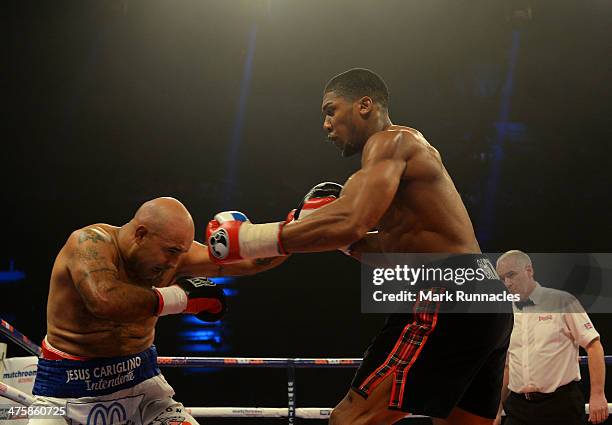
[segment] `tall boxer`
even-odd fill
[[[389,115],[389,93],[386,85],[380,76],[366,69],[351,69],[332,78],[325,87],[322,100],[323,126],[330,142],[337,146],[345,157],[361,152],[361,168],[347,180],[339,197],[298,221],[261,224],[251,224],[244,215],[219,213],[209,225],[210,253],[214,260],[224,263],[256,257],[292,253],[328,251],[351,245],[351,255],[358,259],[369,252],[447,253],[455,265],[464,261],[466,267],[477,267],[476,262],[490,261],[481,254],[468,213],[438,152],[416,129],[391,123]],[[512,325],[512,315],[457,315],[440,317],[435,303],[418,313],[396,314],[390,316],[381,332],[370,346],[346,396],[332,412],[330,424],[392,424],[411,413],[426,415],[455,424],[490,424],[496,415],[506,352]],[[465,329],[478,329],[478,334],[466,342]],[[492,279],[494,285],[503,286],[497,279]]]

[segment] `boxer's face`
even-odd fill
[[[328,140],[340,149],[343,157],[348,157],[360,151],[363,145],[362,137],[360,137],[361,132],[359,127],[362,120],[359,113],[359,103],[350,100],[340,96],[331,91],[326,93],[323,98],[322,105],[322,110],[324,117],[323,127],[327,132]]]
[[[505,285],[511,293],[520,295],[523,300],[527,298],[529,294],[527,293],[531,287],[533,272],[532,267],[521,263],[512,258],[507,258],[507,259],[500,261],[497,266],[497,270],[498,274]]]
[[[133,272],[139,279],[150,283],[154,285],[162,282],[168,272],[175,270],[180,260],[189,249],[193,241],[193,235],[185,234],[162,234],[148,231],[143,235],[137,236],[136,241],[136,246],[130,259],[131,267]]]

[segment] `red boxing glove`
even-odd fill
[[[209,254],[212,261],[218,264],[231,263],[245,259],[273,257],[286,254],[280,243],[280,231],[285,222],[280,222],[261,224],[252,224],[243,213],[236,211],[227,211],[216,214],[213,220],[208,223],[206,235]]]
[[[303,199],[293,215],[294,221],[307,216],[318,209],[336,200],[340,196],[343,186],[337,183],[331,182],[323,182],[313,187],[306,195]]]
[[[187,313],[196,315],[199,319],[208,322],[213,322],[217,321],[225,314],[226,308],[226,304],[225,295],[222,289],[215,285],[215,283],[204,277],[179,277],[173,285],[161,288],[153,288],[158,296],[158,304],[156,314],[160,316],[171,314]]]
[[[297,221],[301,218],[304,218],[318,209],[333,202],[340,197],[343,186],[334,182],[324,182],[314,186],[305,196],[297,209],[293,210],[288,214],[286,223],[293,221]],[[347,255],[351,253],[350,246],[345,246],[337,249]]]

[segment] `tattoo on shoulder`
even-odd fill
[[[93,247],[89,246],[84,249],[84,250],[79,252],[79,257],[77,257],[81,260],[90,261],[103,260],[105,256],[101,256],[97,249]]]
[[[98,230],[94,229],[84,229],[79,235],[79,244],[84,243],[82,242],[90,241],[94,243],[101,241],[106,243],[111,242],[111,238]]]

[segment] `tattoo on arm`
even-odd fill
[[[110,242],[110,238],[109,238],[101,232],[94,229],[85,229],[79,234],[79,238],[78,240],[79,244],[84,242],[89,241],[96,243],[100,241],[105,242]]]
[[[76,287],[89,280],[97,281],[99,279],[105,277],[95,275],[111,273],[116,280],[117,274],[117,270],[108,255],[114,247],[109,243],[112,241],[109,236],[98,230],[89,228],[81,230],[76,236],[76,244],[72,245],[69,255],[70,259],[70,267]]]
[[[91,278],[93,274],[100,273],[113,273],[112,277],[116,279],[117,277],[117,272],[115,269],[109,268],[100,268],[92,270],[84,271],[83,274],[79,280],[75,282],[75,286],[78,287],[86,280]]]

